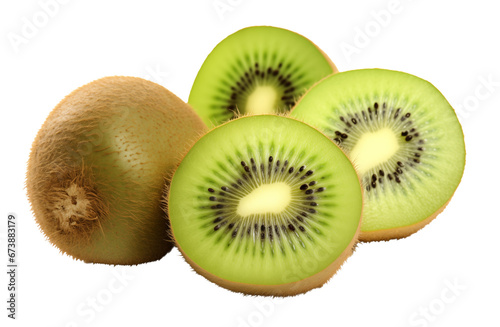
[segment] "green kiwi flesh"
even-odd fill
[[[27,191],[37,223],[50,242],[63,252],[86,262],[113,264],[136,264],[161,259],[172,247],[173,243],[168,238],[167,225],[160,206],[161,197],[165,178],[171,174],[186,151],[207,127],[189,106],[160,85],[136,77],[106,77],[80,87],[65,98],[53,109],[39,131],[32,146],[27,169]]]
[[[465,167],[465,146],[461,126],[453,109],[441,93],[431,83],[412,75],[395,71],[376,69],[366,69],[340,73],[324,79],[310,90],[297,104],[290,115],[321,130],[341,147],[356,166],[365,191],[365,205],[360,240],[382,240],[405,237],[421,228],[443,210],[459,185]]]
[[[294,119],[273,115],[253,115],[236,119],[217,127],[202,137],[187,153],[172,178],[167,201],[172,233],[178,248],[195,270],[213,282],[231,290],[251,294],[276,295],[280,296],[298,294],[320,286],[330,278],[353,250],[361,222],[362,192],[358,177],[349,159],[334,143],[316,129]]]
[[[241,114],[285,113],[294,105],[296,100],[311,86],[320,79],[337,71],[336,67],[326,55],[318,47],[305,37],[285,29],[268,26],[255,26],[240,30],[226,38],[216,46],[206,59],[199,71],[192,87],[188,101],[209,127],[214,126],[231,119]]]

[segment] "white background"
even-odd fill
[[[0,89],[1,155],[0,213],[1,251],[0,308],[2,326],[89,326],[300,326],[499,326],[500,289],[499,238],[500,221],[498,211],[499,188],[497,131],[500,120],[500,59],[498,6],[491,0],[459,1],[404,0],[322,1],[283,1],[229,0],[183,1],[67,0],[50,9],[51,15],[44,14],[43,3],[57,3],[49,0],[2,1],[0,7]],[[272,25],[291,29],[309,38],[327,53],[341,71],[376,67],[405,71],[431,81],[458,111],[466,138],[467,164],[462,182],[447,209],[434,221],[420,232],[404,240],[361,244],[339,272],[324,287],[299,296],[283,299],[245,296],[222,289],[194,273],[175,249],[160,261],[132,267],[119,267],[85,264],[62,254],[46,240],[35,224],[24,190],[25,167],[32,141],[50,110],[66,95],[79,86],[106,75],[130,75],[144,77],[163,85],[187,101],[191,85],[204,59],[219,41],[241,28],[253,25]],[[6,236],[7,215],[14,211],[19,221],[18,321],[7,320]],[[36,30],[26,29],[30,22],[38,23]],[[97,309],[91,309],[88,302],[97,299]]]

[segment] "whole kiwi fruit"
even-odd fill
[[[206,126],[189,106],[162,86],[140,78],[115,76],[102,78],[80,87],[64,98],[51,112],[38,133],[33,143],[28,163],[26,184],[28,196],[37,223],[50,242],[63,252],[85,262],[129,265],[142,263],[159,259],[171,250],[172,244],[167,235],[168,224],[161,213],[160,202],[165,178],[171,175],[182,155],[205,130]]]

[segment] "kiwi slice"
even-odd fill
[[[272,115],[254,115],[233,120],[214,129],[204,136],[190,149],[173,176],[168,195],[168,210],[173,236],[180,251],[195,270],[208,279],[228,289],[249,294],[276,295],[281,296],[302,293],[321,285],[330,278],[351,253],[359,230],[362,205],[362,190],[356,173],[350,161],[334,143],[316,129],[293,119]]]
[[[229,36],[217,45],[206,59],[198,73],[191,90],[188,102],[198,113],[208,126],[213,126],[234,118],[240,114],[282,113],[287,111],[294,105],[296,100],[313,84],[322,78],[337,71],[335,66],[322,50],[305,37],[285,29],[267,26],[256,26],[243,29]]]
[[[353,161],[361,178],[366,199],[360,240],[384,240],[408,236],[426,225],[444,209],[460,183],[465,163],[465,146],[461,126],[453,109],[441,93],[430,83],[412,75],[400,72],[380,69],[366,69],[340,73],[327,78],[316,85],[300,100],[292,111],[291,116],[317,127],[338,144]]]
[[[207,127],[188,105],[160,85],[139,78],[129,77],[107,77],[95,81],[77,89],[60,102],[52,111],[38,133],[32,147],[27,170],[27,191],[37,223],[50,241],[63,252],[86,262],[114,264],[135,264],[156,260],[164,256],[172,247],[172,242],[168,240],[167,227],[160,205],[165,177],[171,174],[188,148]]]

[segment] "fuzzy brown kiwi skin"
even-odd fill
[[[133,77],[114,76],[100,79],[83,86],[71,93],[52,110],[33,142],[27,168],[26,189],[37,224],[48,240],[63,252],[86,262],[131,265],[158,260],[171,250],[173,244],[165,230],[169,227],[163,218],[160,203],[164,179],[177,166],[179,158],[207,128],[191,107],[161,86],[149,81]]]
[[[285,297],[299,295],[321,287],[340,269],[345,262],[354,252],[359,241],[359,236],[361,232],[362,219],[364,206],[362,206],[357,228],[352,240],[339,257],[328,266],[321,271],[304,279],[290,283],[271,285],[262,285],[236,282],[221,278],[207,271],[198,265],[187,256],[182,250],[177,241],[173,230],[169,221],[168,224],[169,227],[168,232],[169,238],[173,240],[174,244],[179,250],[186,262],[199,274],[211,282],[228,290],[246,295],[256,295],[280,297]],[[162,208],[165,214],[166,219],[169,220],[169,212],[168,207],[170,192],[170,182],[171,182],[176,170],[166,180],[163,191]],[[314,129],[328,138],[322,131],[300,120],[293,117],[289,117],[288,113],[280,114],[259,114],[264,115],[280,116],[299,121]],[[357,168],[353,165],[357,175],[362,197],[364,200],[364,189],[361,187],[362,183],[357,172]],[[231,120],[214,127],[210,131],[221,127],[231,122]],[[251,116],[251,114],[240,114],[234,119]],[[343,152],[350,162],[349,158],[345,153],[335,142],[329,140]],[[188,153],[189,149],[185,152],[183,158]],[[201,134],[198,139],[202,136]]]

